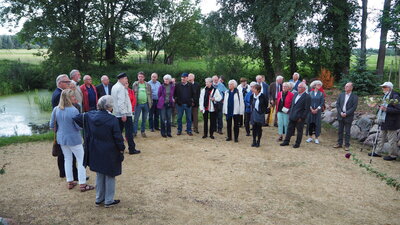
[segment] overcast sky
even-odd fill
[[[367,27],[367,34],[368,38],[367,43],[367,48],[379,48],[379,41],[380,29],[376,30],[377,22],[375,21],[380,11],[383,7],[384,0],[369,0],[368,5],[369,17]],[[216,0],[201,0],[200,6],[203,14],[207,14],[212,11],[215,11],[219,9],[219,7]],[[11,29],[10,33],[10,28],[0,27],[0,34],[14,34],[19,31],[21,26],[15,29]],[[238,30],[238,36],[244,39],[244,34],[242,30]],[[359,0],[360,4],[361,6],[361,0]]]

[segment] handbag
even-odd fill
[[[57,125],[56,116],[57,108],[55,111],[55,121],[54,125],[55,129],[54,134],[54,139],[52,149],[52,156],[57,157],[61,155],[62,154],[62,150],[60,145],[57,142],[56,136],[57,130]]]
[[[290,108],[282,107],[282,112],[286,114],[288,113],[289,109]]]

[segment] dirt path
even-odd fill
[[[191,137],[185,135],[165,140],[156,133],[149,133],[146,139],[139,137],[135,140],[142,154],[133,156],[126,155],[123,165],[123,174],[117,177],[116,199],[121,199],[121,204],[111,209],[94,207],[95,192],[81,193],[76,189],[67,191],[64,179],[59,178],[55,159],[50,155],[51,142],[21,144],[0,148],[0,165],[11,162],[6,168],[6,173],[0,176],[0,216],[12,218],[22,224],[269,224],[400,224],[400,193],[353,163],[344,157],[345,151],[332,150],[331,134],[324,133],[321,139],[321,145],[303,143],[302,148],[280,147],[275,140],[276,128],[265,128],[261,148],[250,148],[251,138],[245,137],[243,128],[238,143],[226,142],[224,136],[218,134],[215,140],[201,138],[200,133]],[[399,178],[400,162],[385,162],[381,159],[373,161],[375,165],[390,171]],[[94,172],[88,172],[90,183],[94,183],[95,176]]]

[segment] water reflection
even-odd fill
[[[30,93],[25,93],[6,96],[0,96],[0,136],[27,135],[38,133],[42,133],[48,131],[48,123],[50,118],[51,112],[41,112],[38,106],[34,102],[33,98],[36,93],[32,92]],[[51,93],[45,90],[43,90],[38,92],[39,95],[51,95]]]

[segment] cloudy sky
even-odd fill
[[[367,33],[368,37],[367,44],[367,48],[379,48],[379,34],[380,36],[379,30],[376,30],[377,23],[376,20],[377,16],[382,8],[383,8],[383,4],[384,0],[369,0],[368,3],[369,18],[367,26]],[[200,6],[203,14],[207,14],[212,11],[215,11],[219,9],[219,7],[216,0],[201,0]],[[0,27],[0,34],[14,34],[19,31],[20,27],[12,29],[5,27]],[[244,39],[244,34],[242,30],[238,30],[238,36]],[[358,1],[361,2],[361,0]]]

